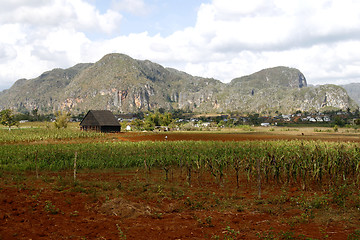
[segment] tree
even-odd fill
[[[58,129],[63,128],[67,128],[67,124],[68,124],[70,118],[70,114],[65,112],[59,111],[55,113],[55,115],[56,119],[54,123],[56,128]]]
[[[156,127],[154,126],[167,126],[173,122],[172,114],[170,113],[166,113],[162,114],[158,112],[154,113],[150,113],[145,117],[144,121],[144,125],[145,130],[152,130]]]
[[[356,109],[354,113],[354,117],[360,117],[360,114],[359,109]]]
[[[39,119],[38,113],[38,109],[36,108],[32,110],[32,114],[35,120],[38,121]]]
[[[158,111],[160,114],[164,114],[165,113],[165,109],[163,108],[159,108]]]
[[[10,132],[12,126],[18,126],[19,122],[15,120],[13,113],[12,115],[12,110],[8,109],[7,109],[0,111],[0,123],[3,125],[8,126]]]
[[[340,127],[341,127],[345,126],[345,122],[341,117],[337,116],[336,115],[334,123]]]
[[[224,120],[220,120],[218,124],[216,125],[219,127],[224,127],[226,123],[225,122]]]
[[[132,120],[130,124],[130,127],[131,125],[134,129],[141,130],[143,129],[144,122],[142,120],[135,118],[137,119]]]
[[[172,114],[170,113],[163,113],[165,114],[160,114],[159,119],[159,124],[162,126],[167,126],[171,123],[173,122]]]
[[[259,114],[255,113],[257,114],[250,114],[249,117],[249,122],[254,125],[260,125],[261,121],[259,117]]]

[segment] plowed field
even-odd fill
[[[345,239],[358,228],[360,214],[356,211],[344,211],[344,209],[330,203],[323,208],[304,209],[296,202],[307,197],[316,201],[314,194],[321,196],[324,192],[314,190],[302,191],[296,187],[287,187],[279,188],[269,184],[263,187],[262,199],[257,199],[256,186],[242,178],[240,189],[236,188],[230,178],[219,184],[206,175],[195,175],[191,186],[187,185],[186,181],[177,170],[168,181],[164,181],[162,171],[153,171],[150,176],[141,170],[128,171],[122,170],[109,172],[92,172],[80,173],[76,185],[72,182],[71,173],[42,173],[38,180],[30,173],[20,176],[6,174],[2,177],[0,201],[0,239],[145,239],[311,239]]]
[[[164,180],[164,172],[160,169],[154,169],[150,174],[143,169],[113,169],[115,170],[84,171],[79,173],[74,183],[71,172],[40,172],[38,179],[33,172],[17,173],[4,172],[0,174],[0,239],[8,240],[15,239],[230,239],[348,239],[360,239],[360,216],[360,203],[350,199],[344,206],[333,200],[331,193],[316,185],[309,189],[303,189],[295,183],[288,184],[269,182],[263,184],[261,199],[257,194],[258,190],[255,179],[241,178],[239,189],[234,180],[234,173],[228,172],[223,182],[218,182],[208,173],[194,171],[193,180],[189,185],[183,169],[171,169],[168,180]],[[320,133],[304,133],[300,131],[286,134],[266,133],[178,133],[174,132],[160,133],[124,133],[108,135],[114,141],[232,141],[293,139],[360,142],[359,135],[354,134]],[[360,195],[357,189],[353,196]]]
[[[133,141],[166,141],[164,140],[173,141],[190,141],[188,140],[197,141],[251,141],[262,140],[266,141],[271,140],[310,140],[333,141],[340,141],[344,142],[348,141],[353,142],[360,142],[360,134],[329,133],[299,132],[289,132],[273,133],[269,132],[267,133],[261,132],[245,133],[237,132],[233,133],[213,132],[203,132],[205,133],[197,132],[172,132],[150,133],[133,133],[121,133],[116,135],[120,140]]]

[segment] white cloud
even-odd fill
[[[40,7],[50,1],[46,0],[30,0],[32,1],[26,0],[3,0],[1,1],[1,5],[0,12],[3,13],[13,11],[21,6],[38,7]]]
[[[360,2],[350,1],[341,1],[335,0],[330,2],[326,0],[312,1],[291,1],[291,5],[286,1],[265,1],[261,0],[251,1],[241,0],[237,1],[225,0],[214,0],[213,4],[203,5],[200,10],[197,28],[204,28],[204,24],[208,26],[207,34],[211,37],[211,46],[216,50],[221,51],[252,50],[256,51],[277,50],[285,50],[289,48],[306,47],[327,41],[331,42],[354,37],[354,34],[359,34],[360,16],[359,12],[356,10],[360,8]]]
[[[5,3],[6,8],[10,8],[11,11],[2,12],[0,16],[0,24],[16,23],[28,26],[31,28],[48,28],[53,27],[57,28],[60,27],[76,29],[78,31],[88,32],[92,31],[99,32],[110,33],[116,30],[122,17],[119,13],[109,9],[105,14],[100,14],[98,10],[92,5],[81,0],[53,0],[43,1],[37,0],[35,4],[20,4],[16,5],[12,4],[10,5]],[[0,3],[1,9],[3,3]]]
[[[16,51],[12,45],[0,43],[0,65],[1,63],[5,63],[7,62],[15,59],[17,55]]]
[[[115,1],[113,0],[112,7],[119,11],[124,11],[129,12],[136,15],[143,15],[148,13],[149,11],[148,7],[144,2],[144,0],[125,0]]]
[[[87,35],[91,35],[95,33],[111,34],[117,31],[122,17],[119,13],[112,10],[108,10],[104,13],[100,13],[94,6],[81,0],[36,0],[32,1],[22,0],[4,0],[0,4],[0,81],[8,81],[8,84],[0,84],[0,87],[6,86],[8,88],[12,82],[20,78],[30,78],[38,76],[43,72],[58,67],[68,67],[76,63],[87,61],[83,56],[86,56],[86,49],[89,48],[89,44],[93,44]]]
[[[45,38],[38,40],[32,45],[33,49],[31,55],[40,59],[38,60],[51,62],[53,66],[64,67],[68,66],[76,62],[80,62],[84,60],[82,56],[81,49],[91,42],[84,34],[80,32],[76,32],[70,29],[57,29],[47,34]]]
[[[191,51],[192,58],[186,66],[190,73],[206,76],[212,75],[226,81],[239,76],[252,73],[263,68],[281,65],[296,67],[303,71],[311,83],[322,83],[333,82],[335,78],[348,79],[360,82],[360,58],[356,49],[360,49],[360,11],[360,2],[348,0],[343,1],[337,0],[330,1],[326,0],[313,1],[307,0],[292,1],[282,0],[267,1],[261,0],[252,1],[240,0],[235,1],[229,0],[215,0],[210,4],[203,4],[199,11],[196,25],[190,30],[186,30],[180,33],[176,33],[177,37],[185,41],[190,38],[198,41],[187,41],[188,45],[184,44],[186,49],[196,50],[196,49],[209,55],[205,58],[200,54],[195,54]]]

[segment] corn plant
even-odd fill
[[[169,178],[168,174],[176,169],[182,174],[185,169],[187,181],[191,186],[193,175],[209,172],[220,185],[227,174],[235,174],[236,184],[239,188],[239,180],[241,175],[245,176],[250,184],[260,177],[263,183],[292,184],[300,184],[305,190],[310,184],[317,183],[321,186],[326,185],[360,184],[359,174],[360,170],[360,148],[358,143],[343,143],[293,140],[295,141],[271,141],[267,142],[257,141],[233,142],[190,141],[168,142],[105,142],[70,144],[65,143],[49,144],[24,144],[20,142],[12,144],[0,144],[0,170],[13,171],[22,171],[31,170],[35,172],[46,170],[56,171],[73,169],[74,155],[77,151],[77,169],[98,169],[144,167],[149,174],[152,168],[164,169],[165,179]],[[258,159],[261,159],[259,172]]]

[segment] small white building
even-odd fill
[[[211,125],[211,123],[209,122],[202,122],[204,123],[199,123],[195,124],[195,127],[210,127]]]
[[[323,119],[320,117],[316,117],[316,121],[319,122],[323,122]]]
[[[261,126],[264,127],[269,127],[270,125],[270,123],[261,123]]]
[[[316,122],[316,119],[311,117],[309,120],[311,122]]]
[[[324,118],[323,118],[325,122],[330,122],[331,120],[328,116],[324,116]]]

